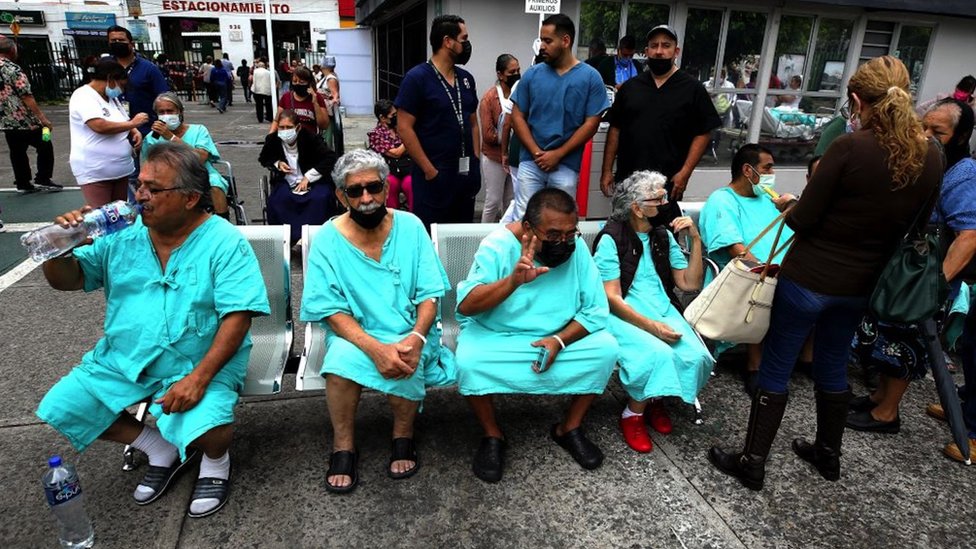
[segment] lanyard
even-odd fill
[[[446,80],[433,63],[428,61],[438,78],[449,98],[452,107],[455,113],[461,134],[461,157],[465,156],[464,122],[463,107],[459,83],[457,80],[457,74],[455,74],[455,86],[457,89],[456,103],[455,96],[451,93],[450,88]]]

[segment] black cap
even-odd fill
[[[677,43],[678,39],[676,32],[672,27],[666,24],[662,24],[657,26],[653,28],[647,33],[646,37],[646,41],[650,41],[653,36],[659,33],[664,33],[668,35]]]

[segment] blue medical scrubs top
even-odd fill
[[[404,77],[395,102],[396,107],[413,115],[416,119],[414,128],[424,152],[436,167],[457,169],[457,161],[461,156],[461,141],[463,137],[465,156],[474,157],[472,133],[470,125],[471,116],[477,111],[479,101],[473,76],[462,68],[456,67],[455,85],[445,88],[434,68],[428,61],[412,68]],[[463,127],[459,127],[458,118],[451,99],[457,105],[459,91],[461,104]]]

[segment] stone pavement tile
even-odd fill
[[[0,293],[0,350],[0,391],[4,396],[4,405],[0,410],[0,425],[17,424],[36,420],[33,412],[47,390],[73,367],[101,336],[105,309],[103,293],[63,292],[50,289],[39,267],[16,284]]]
[[[669,437],[654,437],[658,447],[672,459],[680,472],[694,485],[748,547],[971,547],[972,524],[976,523],[976,511],[970,503],[976,488],[974,470],[947,460],[941,454],[941,447],[950,438],[945,424],[924,417],[923,404],[936,396],[933,384],[928,379],[913,385],[902,407],[903,429],[899,435],[881,435],[849,431],[845,432],[840,482],[828,482],[792,452],[789,445],[794,437],[814,438],[815,422],[812,382],[794,375],[787,412],[768,461],[765,490],[754,493],[718,471],[707,461],[706,452],[712,444],[734,451],[743,445],[749,405],[735,376],[725,372],[707,386],[701,397],[707,424],[695,429],[676,429]],[[678,425],[682,415],[691,415],[684,411],[674,416]]]
[[[0,503],[0,537],[3,547],[14,549],[57,546],[57,528],[55,520],[48,509],[40,479],[46,470],[47,457],[58,454],[77,467],[85,496],[85,507],[94,524],[97,548],[147,547],[171,548],[176,546],[192,489],[191,477],[197,476],[195,470],[184,475],[160,500],[146,507],[137,506],[131,495],[145,471],[145,465],[132,472],[121,472],[121,445],[98,441],[80,455],[54,430],[42,424],[0,428],[0,482],[5,494]]]
[[[499,399],[499,419],[510,438],[505,478],[492,486],[475,479],[469,468],[480,433],[467,405],[453,389],[431,392],[417,430],[421,467],[414,478],[395,482],[386,476],[391,420],[387,403],[380,394],[366,393],[360,406],[357,438],[360,454],[360,486],[349,496],[330,495],[324,489],[330,431],[323,396],[252,404],[239,410],[240,423],[232,452],[235,468],[232,500],[216,517],[185,523],[180,547],[220,546],[251,547],[388,546],[477,547],[510,546],[575,547],[640,546],[739,547],[733,533],[705,507],[699,497],[664,455],[637,456],[624,446],[612,421],[620,404],[608,394],[600,398],[585,426],[608,456],[602,469],[586,472],[547,437],[548,426],[558,418],[566,400],[555,398],[508,397]]]

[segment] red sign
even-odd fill
[[[356,14],[356,0],[339,0],[338,3],[339,16],[342,18],[355,18]]]
[[[265,14],[265,4],[261,2],[238,2],[216,1],[170,0],[162,0],[162,7],[163,11],[174,11],[179,12],[194,11],[221,13]],[[270,3],[271,14],[290,14],[290,5],[281,3]]]

